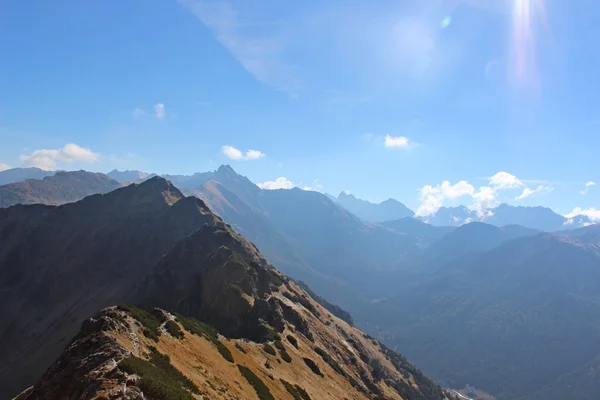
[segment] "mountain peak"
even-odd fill
[[[347,191],[343,191],[338,195],[338,199],[356,199],[356,197],[351,193]]]
[[[178,189],[168,180],[159,176],[155,176],[138,184],[129,185],[123,192],[119,191],[114,192],[116,195],[128,193],[130,197],[131,204],[136,204],[141,207],[150,208],[154,208],[161,207],[165,204],[169,206],[182,199],[185,197],[179,189]]]
[[[218,168],[217,173],[230,175],[234,174],[237,175],[237,174],[233,168],[228,164],[223,164],[225,165],[222,165]]]

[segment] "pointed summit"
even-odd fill
[[[339,194],[338,199],[356,199],[356,197],[351,193],[347,191],[343,191]]]
[[[233,168],[229,165],[227,164],[223,164],[225,165],[221,165],[216,172],[220,174],[231,175],[237,175],[237,174]]]

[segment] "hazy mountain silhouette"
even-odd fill
[[[337,198],[330,195],[326,195],[360,218],[367,221],[380,222],[399,219],[406,217],[412,217],[414,212],[398,201],[393,199],[389,199],[379,203],[372,203],[361,199],[357,199],[354,195],[341,192]]]
[[[392,229],[397,232],[418,238],[423,245],[429,245],[456,229],[454,226],[436,226],[423,222],[418,219],[409,217],[396,220],[383,222],[381,225]]]
[[[392,345],[401,343],[409,357],[444,384],[456,387],[471,384],[493,394],[499,399],[536,399],[555,400],[573,397],[568,393],[577,394],[574,398],[591,400],[597,397],[597,372],[592,367],[600,354],[600,305],[597,300],[600,293],[600,249],[597,244],[590,244],[554,234],[541,234],[508,241],[486,252],[466,254],[438,269],[439,273],[425,278],[399,293],[396,297],[374,304],[370,312],[369,324],[377,326],[382,338]],[[571,383],[585,386],[570,387]]]
[[[130,170],[120,171],[115,169],[115,170],[110,171],[107,175],[118,182],[123,183],[128,183],[139,182],[150,178],[157,175],[156,174],[143,172],[138,170]]]
[[[44,177],[54,175],[56,171],[48,171],[33,167],[28,168],[14,168],[2,171],[0,171],[0,185],[4,185],[12,183],[24,181],[28,179],[43,179]]]
[[[77,201],[85,197],[93,194],[109,192],[121,186],[118,182],[103,174],[84,171],[58,171],[54,175],[48,176],[42,179],[29,179],[25,181],[8,184],[0,186],[0,207],[7,207],[18,204],[38,204],[57,205]]]

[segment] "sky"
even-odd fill
[[[575,210],[600,218],[599,158],[600,96],[597,79],[600,68],[600,4],[593,0],[393,0],[327,0],[298,2],[223,0],[106,0],[98,2],[37,0],[35,6],[23,1],[2,2],[0,12],[0,168],[36,166],[46,169],[82,169],[105,172],[115,169],[135,169],[158,173],[185,174],[213,170],[226,163],[266,189],[298,187],[336,194],[344,190],[374,202],[394,197],[425,216],[441,207],[464,204],[483,213],[500,202],[526,206],[545,205],[566,216]]]

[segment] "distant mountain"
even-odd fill
[[[506,204],[502,204],[492,210],[493,215],[485,219],[485,222],[499,226],[510,225],[517,224],[542,231],[551,232],[565,229],[564,225],[567,219],[563,216],[556,213],[548,208],[539,206],[535,207],[510,206]]]
[[[594,224],[581,228],[570,230],[562,231],[561,234],[569,236],[577,239],[585,243],[600,244],[600,224]]]
[[[490,250],[498,246],[507,241],[517,238],[538,235],[540,231],[516,225],[511,225],[504,227],[499,227],[489,224],[478,222],[473,222],[458,227],[432,244],[427,250],[427,257],[436,257],[438,265],[442,262],[447,262],[466,254],[482,252]]]
[[[418,238],[422,244],[427,246],[453,231],[456,227],[452,226],[436,226],[423,222],[418,219],[410,217],[406,217],[401,219],[390,221],[382,222],[381,225],[394,230],[394,231]]]
[[[489,210],[491,215],[487,215],[483,217],[478,216],[477,212],[471,210],[464,206],[452,207],[442,207],[434,214],[420,219],[430,224],[438,226],[459,226],[471,222],[479,221],[498,226],[515,225],[525,226],[529,228],[547,232],[553,232],[562,230],[572,227],[583,226],[591,222],[586,216],[578,216],[570,220],[548,208],[539,206],[535,207],[511,206],[507,204],[502,204],[497,207]]]
[[[93,194],[109,192],[121,186],[118,182],[103,174],[84,171],[59,171],[51,176],[47,176],[41,180],[35,179],[29,179],[23,182],[18,182],[0,186],[0,207],[7,207],[18,204],[37,204],[58,205],[77,201],[85,197]]]
[[[332,199],[351,212],[360,218],[367,221],[380,222],[395,220],[407,217],[412,217],[414,212],[398,201],[393,199],[389,199],[379,203],[372,203],[361,199],[357,199],[354,195],[341,192],[337,198],[330,195],[326,195],[331,199]]]
[[[391,345],[402,345],[408,356],[441,382],[451,387],[474,386],[494,395],[498,400],[558,400],[566,398],[593,400],[597,398],[599,377],[600,338],[600,247],[555,234],[542,234],[508,241],[486,252],[467,254],[438,269],[439,273],[406,287],[393,298],[373,304],[370,310],[369,326],[376,326],[380,337]],[[479,232],[482,225],[474,225]],[[468,238],[477,239],[473,234]]]
[[[16,397],[21,400],[45,399],[49,400],[118,398],[139,399],[192,399],[200,396],[221,399],[257,397],[263,399],[320,399],[325,398],[450,400],[443,390],[401,356],[340,319],[319,304],[334,307],[281,274],[262,257],[257,248],[212,213],[201,200],[194,197],[184,198],[181,192],[164,179],[157,177],[102,195],[90,196],[79,202],[58,207],[38,205],[0,209],[0,318],[0,392],[9,396],[38,381]],[[106,308],[85,321],[76,335],[81,320],[94,314],[93,310],[105,307],[107,303],[123,305]],[[131,302],[141,307],[122,304]]]
[[[298,189],[284,190],[262,190],[246,178],[238,174],[229,166],[223,166],[203,178],[210,178],[196,188],[184,190],[189,194],[193,194],[204,200],[212,210],[259,247],[265,256],[281,271],[305,282],[318,293],[330,301],[344,306],[363,301],[356,288],[365,288],[370,285],[369,278],[376,275],[366,272],[393,270],[413,252],[419,249],[418,239],[360,219],[347,210],[320,193]]]
[[[441,207],[435,214],[424,217],[420,217],[423,221],[436,226],[459,226],[471,222],[479,220],[477,213],[464,206],[459,206],[455,207]]]
[[[0,171],[0,185],[4,185],[12,183],[24,181],[28,179],[43,179],[44,177],[54,175],[56,171],[47,171],[34,167],[29,168],[14,168],[2,171]]]
[[[153,174],[144,172],[136,170],[130,170],[120,171],[115,169],[115,170],[110,171],[107,175],[118,182],[123,183],[128,183],[139,182],[150,178],[157,175]]]

